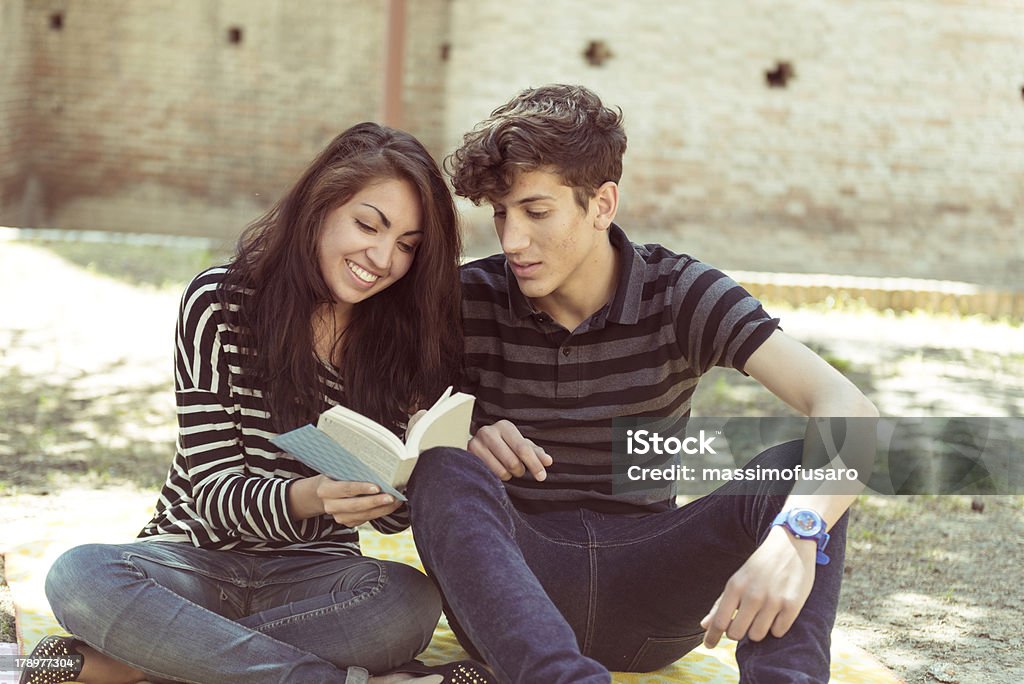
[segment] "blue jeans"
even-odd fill
[[[274,682],[345,682],[347,667],[352,681],[365,681],[361,667],[372,672],[385,672],[411,660],[427,646],[441,613],[438,592],[427,577],[411,566],[369,558],[310,555],[286,557],[203,549],[184,543],[147,541],[116,545],[91,544],[75,547],[58,558],[46,578],[46,593],[55,614],[65,629],[98,650],[145,672],[158,681],[257,683]]]
[[[699,624],[732,576],[765,538],[786,497],[776,492],[729,496],[730,485],[678,509],[638,516],[606,514],[586,509],[528,514],[516,509],[500,480],[470,453],[453,449],[434,449],[421,457],[408,488],[414,536],[425,567],[441,588],[450,625],[466,650],[488,662],[502,682],[607,684],[611,671],[652,671],[673,663],[702,642],[704,631]],[[817,566],[813,589],[796,622],[784,637],[740,642],[736,651],[742,680],[746,682],[828,682],[829,651],[842,577],[847,516],[831,529],[830,565]],[[769,449],[752,462],[767,467],[791,467],[801,461],[801,442],[792,442]]]

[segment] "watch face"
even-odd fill
[[[813,512],[804,510],[802,511],[796,511],[790,518],[790,522],[795,531],[799,534],[809,536],[817,534],[821,530],[823,526],[820,520]]]

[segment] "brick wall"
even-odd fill
[[[635,1],[628,3],[534,0],[408,0],[403,123],[440,158],[456,145],[462,133],[522,87],[553,81],[583,82],[624,108],[630,141],[619,221],[639,240],[659,240],[727,269],[823,272],[964,280],[1000,287],[1019,287],[1024,261],[1024,7],[1016,0],[848,0],[748,2],[743,0]],[[68,228],[166,232],[231,237],[272,203],[330,137],[356,121],[380,118],[387,3],[383,0],[89,0],[0,0],[0,223]],[[488,211],[466,212],[473,251],[492,250]],[[784,88],[768,88],[764,74],[781,61],[789,61],[796,75]],[[582,53],[595,40],[612,53],[600,66],[588,64]]]
[[[403,83],[403,96],[404,118],[401,127],[417,136],[438,160],[447,152],[445,136],[445,96],[447,85],[447,58],[450,30],[448,8],[452,0],[406,0],[406,38]]]
[[[624,109],[629,140],[620,221],[637,239],[658,240],[726,268],[941,278],[1020,287],[1024,260],[1024,5],[1015,1],[902,0],[846,2],[703,0],[673,3],[651,0],[617,3],[523,0],[512,13],[501,0],[453,2],[451,63],[448,96],[448,144],[521,87],[555,81],[585,83]],[[797,76],[783,88],[768,88],[765,73],[787,60]],[[589,65],[582,54],[591,41],[603,41],[613,55],[600,66]],[[473,212],[475,235],[487,233],[487,212]]]
[[[93,0],[87,4],[52,1],[31,3],[23,16],[24,41],[31,44],[35,157],[43,190],[28,223],[82,229],[104,229],[232,236],[273,202],[329,139],[351,124],[380,117],[385,5],[378,2],[323,0],[263,2],[257,6],[245,0],[164,0],[135,3]],[[47,18],[56,12],[63,13],[63,28],[54,31]]]
[[[27,85],[28,76],[25,62],[26,52],[22,46],[23,42],[22,29],[24,10],[24,0],[3,0],[0,4],[0,86],[0,225],[15,224],[20,216],[20,202],[26,191],[29,145],[28,130],[29,99]]]

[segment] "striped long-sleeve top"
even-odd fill
[[[227,269],[220,267],[203,271],[188,285],[182,297],[176,331],[175,384],[178,425],[176,453],[158,500],[154,516],[138,535],[144,540],[179,541],[205,548],[242,550],[248,552],[359,554],[358,532],[324,515],[300,521],[289,514],[288,487],[297,479],[315,474],[307,467],[268,442],[276,434],[261,390],[245,371],[240,357],[249,351],[240,346],[240,332],[227,321],[217,294]],[[319,378],[324,401],[329,407],[344,402],[344,391],[337,370],[320,363]],[[390,516],[372,521],[373,526],[385,533],[398,532],[409,525],[405,506]],[[245,306],[247,292],[232,293],[231,306]]]
[[[743,369],[748,358],[778,326],[755,298],[725,274],[689,256],[677,254],[659,245],[634,245],[615,224],[609,234],[619,262],[619,279],[612,300],[571,332],[534,307],[520,291],[501,254],[467,264],[462,268],[465,368],[462,389],[477,396],[473,430],[506,418],[554,458],[546,479],[539,483],[528,474],[505,483],[515,504],[528,511],[583,506],[605,511],[642,512],[673,507],[672,492],[665,488],[631,492],[616,490],[613,479],[613,420],[617,418],[661,418],[663,424],[678,424],[689,414],[691,399],[701,376],[715,365]]]

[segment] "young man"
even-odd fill
[[[651,671],[671,663],[702,642],[713,647],[723,635],[739,641],[737,655],[743,679],[762,682],[828,681],[830,638],[842,576],[846,515],[854,495],[806,487],[786,494],[764,490],[741,496],[706,496],[678,509],[665,491],[628,493],[613,485],[612,418],[626,416],[685,418],[699,377],[716,364],[744,371],[806,416],[877,416],[874,407],[851,383],[803,345],[786,336],[755,299],[724,274],[696,260],[661,247],[633,245],[615,222],[626,137],[619,116],[584,87],[555,85],[524,91],[470,133],[448,162],[456,192],[476,202],[490,202],[502,253],[463,267],[466,373],[464,390],[476,394],[475,433],[467,450],[435,450],[421,458],[409,487],[415,539],[423,562],[442,590],[450,623],[465,649],[488,662],[502,681],[554,684],[610,682],[609,671]],[[792,467],[808,460],[799,440],[767,450],[747,466]],[[742,491],[730,483],[715,494]]]

